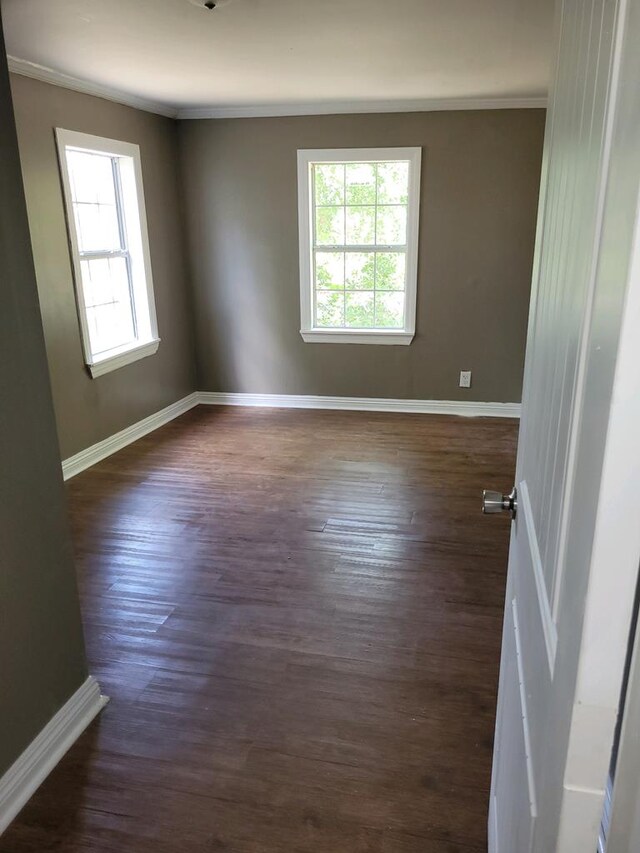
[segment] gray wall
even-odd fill
[[[0,667],[0,777],[87,676],[84,647],[53,410],[14,125],[5,55],[0,32]]]
[[[194,358],[191,313],[183,245],[179,179],[177,168],[177,130],[175,121],[107,101],[15,75],[11,79],[32,242],[49,361],[54,402],[63,459],[148,416],[195,390]],[[158,353],[93,380],[84,365],[53,128],[60,127],[140,144],[160,342]]]
[[[545,113],[541,109],[191,121],[179,125],[192,279],[195,293],[199,390],[493,401],[520,401]],[[410,347],[305,344],[300,337],[297,219],[296,149],[369,146],[423,146],[422,190],[416,337]],[[473,370],[473,389],[458,389],[459,370]]]
[[[307,117],[176,122],[138,110],[15,75],[12,82],[28,211],[62,458],[66,458],[197,390],[504,401],[520,401],[544,118],[544,111],[522,110]],[[299,147],[423,146],[423,162],[417,332],[411,347],[305,344],[299,334],[296,149]],[[54,136],[56,126],[138,143],[141,147],[153,272],[161,344],[157,354],[93,380],[84,366]],[[458,389],[458,371],[473,370],[473,389]],[[190,258],[192,287],[190,291],[185,254]]]

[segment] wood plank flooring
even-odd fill
[[[90,669],[112,701],[60,764],[0,841],[1,853],[459,853],[486,852],[486,825],[509,528],[508,518],[480,515],[480,489],[512,487],[518,424],[503,420],[347,412],[198,408],[71,480],[69,494]]]

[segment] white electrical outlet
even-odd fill
[[[471,388],[471,383],[472,371],[460,371],[459,387],[464,388]]]

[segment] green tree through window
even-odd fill
[[[405,320],[405,306],[409,170],[409,163],[404,161],[318,163],[312,164],[312,213],[315,326],[328,329],[403,329]]]

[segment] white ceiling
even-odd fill
[[[436,99],[524,99],[544,96],[548,85],[554,0],[224,0],[211,12],[193,4],[199,0],[1,0],[8,54],[100,86],[180,110],[211,108],[265,112],[327,111],[327,105],[350,107],[396,103],[404,107]]]

